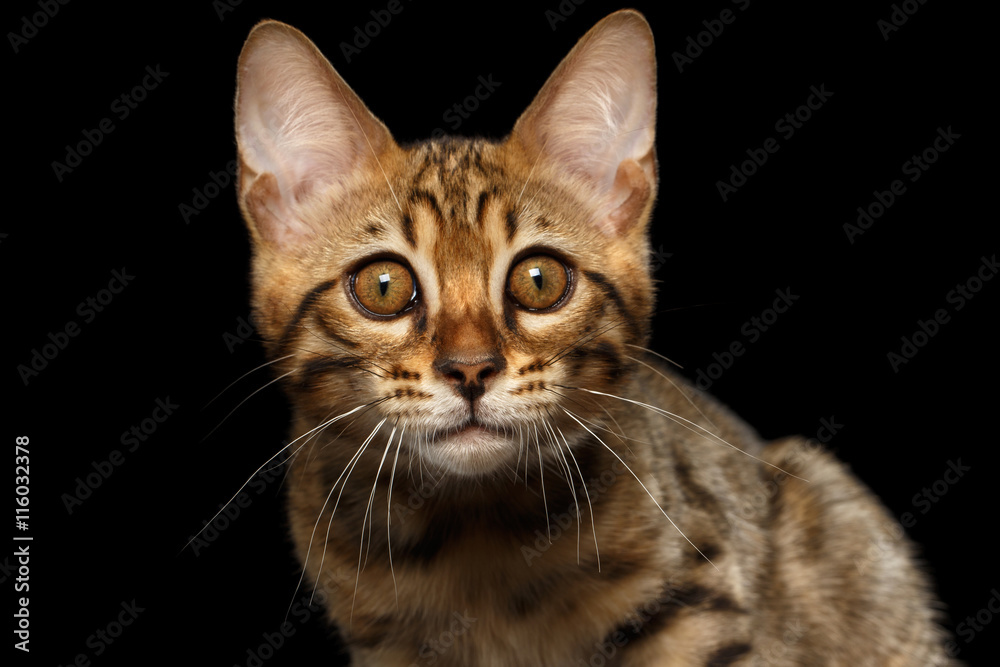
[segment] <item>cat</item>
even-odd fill
[[[872,494],[830,455],[800,437],[765,443],[753,430],[646,350],[654,301],[648,230],[656,191],[656,63],[651,29],[639,13],[625,9],[603,19],[577,43],[503,141],[444,137],[401,147],[304,34],[269,20],[254,27],[239,58],[236,104],[239,203],[252,240],[252,298],[258,331],[292,408],[287,514],[305,589],[315,591],[347,647],[354,666],[651,665],[949,665],[935,602],[910,544]]]

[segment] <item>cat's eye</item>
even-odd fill
[[[379,260],[366,265],[355,273],[351,281],[352,291],[358,303],[366,310],[376,315],[389,316],[398,314],[407,308],[415,298],[415,282],[409,269],[401,263],[389,260]]]
[[[532,255],[515,264],[508,277],[508,292],[522,306],[530,310],[541,310],[553,307],[561,301],[568,291],[570,280],[569,270],[563,263],[548,255]]]

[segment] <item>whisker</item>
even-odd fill
[[[338,90],[341,94],[343,105],[350,111],[353,118],[358,129],[364,137],[373,157],[382,173],[391,194],[401,213],[404,211],[397,198],[386,173],[374,149],[368,136],[358,119],[352,107],[348,102],[342,91],[338,88]]]
[[[676,414],[648,404],[623,397],[584,388],[556,385],[566,389],[577,390],[618,399],[627,402],[644,407],[664,416],[695,433],[724,445],[753,459],[798,480],[809,483],[805,479],[788,472],[777,466],[755,456],[733,445],[724,439],[694,422]],[[695,429],[702,431],[712,438],[707,437]]]
[[[625,322],[623,318],[606,323],[595,330],[582,335],[556,353],[542,364],[544,366],[549,366],[557,363],[576,350],[600,336],[612,330]]]
[[[266,362],[243,374],[228,385],[214,397],[203,406],[203,410],[207,408],[212,404],[227,391],[239,382],[251,374],[261,369],[294,356],[293,354],[289,354],[282,357]]]
[[[689,544],[708,562],[718,571],[718,567],[686,536],[667,514],[659,504],[651,493],[639,478],[617,453],[598,436],[591,431],[569,411],[562,407],[564,412],[586,430],[595,438],[629,471],[668,521]]]
[[[617,421],[605,407],[595,400],[594,403],[604,411],[620,430],[617,432],[606,426],[593,421],[582,418],[585,422],[598,429],[613,435],[632,453],[626,441],[631,441],[639,444],[650,445],[649,441],[640,440],[625,435],[623,430]],[[546,386],[542,390],[552,393],[583,408],[588,408],[584,404],[572,397]]]
[[[557,461],[561,461],[562,465],[574,504],[576,508],[578,532],[577,533],[577,564],[580,565],[580,557],[581,525],[582,521],[574,482],[573,482],[571,469],[552,426],[546,422],[542,422],[551,435],[550,440],[558,456]]]
[[[529,473],[530,445],[530,430],[527,435],[528,439],[525,444],[525,474],[524,472],[525,488],[528,489],[529,487],[529,482],[528,477]]]
[[[317,430],[337,421],[373,404],[386,400],[384,397],[368,404],[358,406],[349,411],[322,424],[306,432],[283,446],[252,473],[236,492],[220,509],[185,545],[181,550],[182,551],[188,547],[222,512],[243,490],[257,474],[282,453],[296,442]]]
[[[516,208],[524,194],[524,193],[537,165],[542,158],[545,146],[548,142],[548,138],[547,136],[539,150],[538,153],[533,162],[521,191],[515,203],[515,208]]]
[[[399,611],[398,592],[392,559],[391,550],[391,498],[396,468],[397,463],[405,429],[405,424],[401,432],[394,457],[387,496],[387,547],[390,570],[393,582],[396,602],[397,612]]]
[[[331,495],[341,477],[344,477],[344,483],[342,484],[330,516],[324,542],[324,548],[313,589],[313,597],[319,584],[319,578],[322,571],[325,560],[326,550],[333,521],[348,480],[353,471],[364,452],[377,433],[388,419],[388,417],[384,417],[376,426],[363,443],[348,465],[349,467],[345,468],[346,474],[342,472],[340,477],[335,482],[331,489]],[[309,602],[312,603],[312,595]],[[319,516],[322,517],[322,510]],[[363,523],[362,528],[363,533]]]
[[[678,368],[683,370],[683,366],[669,358],[651,349],[644,347],[628,343],[625,343],[626,346],[651,354],[665,361]]]
[[[566,449],[575,466],[580,477],[585,496],[588,502],[590,516],[592,527],[598,566],[598,571],[601,572],[601,567],[598,543],[596,532],[596,523],[594,519],[592,503],[589,495],[589,491],[576,458],[572,451],[572,449],[560,428],[556,427],[566,446]],[[578,563],[579,561],[579,546],[578,548]],[[579,521],[579,506],[578,509],[578,523]]]
[[[351,365],[353,367],[381,378],[387,377],[391,375],[391,371],[381,366],[373,361],[355,353],[321,336],[311,329],[305,323],[301,323],[298,327],[325,345],[333,347],[345,355],[358,359],[360,363],[370,364],[381,371],[386,375],[381,375],[359,365]],[[316,351],[305,348],[292,347],[291,349],[296,349],[326,359],[336,360],[336,358]]]
[[[519,440],[518,457],[514,467],[515,469],[515,476],[514,480],[516,484],[517,478],[517,473],[519,469],[520,462],[523,452],[523,427],[522,423],[517,425],[519,436]]]
[[[367,551],[365,545],[364,528],[366,520],[369,527],[367,545],[370,550],[371,530],[374,517],[371,514],[372,506],[377,486],[378,477],[384,463],[397,429],[398,419],[394,424],[384,451],[379,463],[373,483],[372,489],[363,519],[361,530],[361,543],[359,549],[359,555],[355,589],[352,604],[350,619],[353,620],[353,613],[355,606],[357,593],[360,581],[360,574],[363,567],[362,560],[362,556],[364,553],[364,564],[367,564]]]
[[[641,360],[635,358],[628,355],[623,355],[627,358],[639,363],[648,368],[671,384],[687,401],[714,429],[718,430],[718,427],[697,405],[671,378],[655,367]]]
[[[539,468],[542,495],[549,543],[551,544],[551,531],[544,482],[544,478],[542,456],[540,440],[538,436],[537,425],[535,425],[535,439],[538,452]]]
[[[349,477],[348,469],[353,470],[353,466],[362,455],[365,449],[387,418],[385,418],[379,422],[348,462],[343,471],[333,484],[317,516],[306,551],[306,555],[302,567],[302,572],[292,597],[293,601],[300,588],[305,575],[317,528],[329,501],[343,477],[345,487],[348,479],[344,478],[345,472]],[[322,572],[322,568],[325,561],[325,548],[317,571]],[[310,602],[319,584],[319,576],[317,576]],[[331,514],[331,522],[336,510],[336,505]],[[286,621],[292,605],[290,602],[289,609],[286,613]]]
[[[273,379],[253,392],[245,398],[224,417],[209,433],[202,438],[200,442],[204,442],[206,440],[216,431],[221,427],[230,416],[251,398],[258,393],[273,384],[296,372],[293,370]]]

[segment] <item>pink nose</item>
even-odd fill
[[[453,386],[458,394],[472,403],[485,393],[487,383],[501,372],[506,364],[505,360],[497,355],[483,358],[471,360],[444,359],[434,363],[435,370],[449,381]]]

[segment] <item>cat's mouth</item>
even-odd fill
[[[474,417],[470,417],[458,425],[453,427],[437,430],[432,435],[431,442],[439,442],[444,440],[455,441],[457,445],[462,441],[473,441],[483,437],[494,436],[499,436],[501,433],[500,429],[487,425]]]
[[[472,476],[491,472],[504,463],[510,463],[518,452],[518,446],[512,445],[504,430],[484,423],[476,418],[470,418],[453,427],[435,431],[428,440],[429,446],[419,448],[421,456],[430,462],[436,463],[443,469],[459,475]]]

